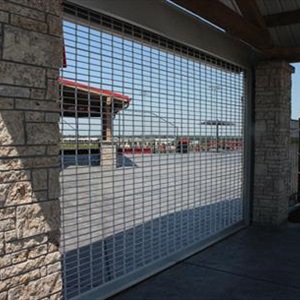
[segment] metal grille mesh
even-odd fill
[[[103,286],[165,258],[187,247],[212,236],[243,220],[243,135],[245,100],[245,73],[241,68],[123,22],[76,7],[66,5],[66,13],[77,17],[64,20],[64,39],[67,65],[61,71],[60,87],[61,99],[61,180],[62,232],[61,249],[63,253],[64,281],[64,297],[68,299],[99,286]]]

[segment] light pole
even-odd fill
[[[158,114],[154,112],[146,110],[140,109],[142,110],[137,109],[133,109],[133,111],[139,111],[137,112],[147,113],[156,117],[165,122],[165,123],[170,125],[174,127],[176,132],[176,137],[178,137],[179,132],[179,128],[174,123],[167,120],[166,118],[162,117]],[[151,92],[147,90],[141,90],[141,93],[136,95],[136,94],[133,96],[146,96],[150,93],[151,95]]]
[[[157,113],[151,111],[140,109],[133,109],[132,111],[133,113],[138,112],[142,114],[140,115],[146,114],[146,113],[150,115],[150,116],[154,116],[161,120],[165,123],[171,125],[174,129],[175,140],[179,135],[179,128],[175,123],[171,122],[166,118],[161,116]]]
[[[179,127],[174,123],[167,120],[166,118],[162,117],[158,114],[157,113],[146,110],[134,109],[133,112],[136,112],[147,113],[158,118],[164,122],[165,123],[170,125],[174,127],[176,133],[176,137],[178,137],[179,133]]]
[[[221,120],[215,119],[217,120],[208,120],[200,122],[200,125],[203,125],[216,126],[216,138],[217,148],[217,152],[219,152],[219,126],[234,126],[235,124],[235,123],[228,121]]]
[[[151,112],[149,111],[145,111],[153,115],[154,116],[155,116],[162,120],[166,123],[174,127],[176,131],[176,137],[178,137],[179,131],[178,125],[177,127],[173,122],[168,121],[166,118],[160,116],[156,113]]]
[[[174,141],[176,145],[176,138],[178,138],[179,134],[179,130],[178,126],[176,126],[173,122],[167,121],[169,120],[165,118],[160,116],[160,115],[154,112],[146,110],[134,110],[142,113],[147,113],[151,115],[156,117],[161,120],[165,123],[171,125],[175,130],[175,141]],[[156,148],[156,142],[154,147]]]

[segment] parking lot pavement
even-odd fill
[[[83,245],[92,241],[104,238],[138,225],[169,214],[228,200],[241,198],[242,158],[241,153],[233,152],[225,152],[221,153],[201,153],[160,155],[126,156],[126,160],[131,160],[135,166],[131,167],[121,167],[112,169],[95,166],[70,166],[61,173],[63,234],[62,239],[66,241],[66,249]]]
[[[101,285],[116,278],[173,253],[185,247],[215,234],[243,219],[243,209],[241,180],[242,176],[242,158],[241,153],[228,152],[230,153],[207,153],[135,156],[126,156],[127,165],[113,169],[96,166],[70,166],[61,173],[62,203],[62,223],[61,250],[63,254],[64,282],[69,298],[75,296],[78,291]],[[128,161],[133,162],[132,166],[128,167]]]

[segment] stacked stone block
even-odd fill
[[[283,222],[287,219],[288,207],[290,170],[289,165],[290,138],[291,93],[291,74],[294,70],[289,64],[282,62],[271,61],[260,63],[256,69],[255,115],[255,159],[254,182],[254,192],[253,221],[257,223],[271,225],[277,225]]]
[[[115,168],[117,165],[117,154],[116,147],[113,142],[107,142],[103,141],[100,145],[100,152],[101,166],[111,168]]]
[[[57,80],[62,62],[62,37],[61,4],[60,0],[0,0],[0,300],[29,299],[60,299],[62,287],[60,255],[59,250],[60,208],[59,201],[59,143],[60,137],[58,124],[59,118],[58,85]]]

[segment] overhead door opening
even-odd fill
[[[246,71],[240,67],[120,21],[89,11],[84,13],[75,6],[68,8],[73,17],[67,15],[64,24],[64,36],[66,56],[66,66],[61,69],[60,79],[61,103],[61,185],[62,227],[61,250],[63,254],[64,296],[69,299],[95,289],[105,296],[180,259],[194,247],[244,222],[244,148],[246,96]]]

